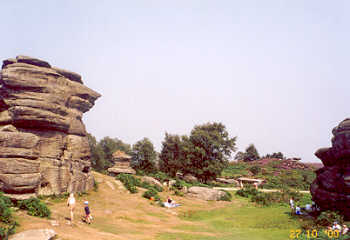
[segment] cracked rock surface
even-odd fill
[[[332,130],[333,137],[331,141],[332,143],[332,147],[326,148],[322,148],[316,151],[315,155],[323,162],[324,167],[316,171],[317,176],[314,182],[311,184],[310,191],[316,204],[323,210],[327,210],[340,211],[344,213],[346,218],[350,220],[350,141],[350,119],[348,118],[343,121],[336,127]]]
[[[79,192],[89,190],[93,185],[93,178],[91,173],[90,152],[86,131],[82,119],[82,115],[94,106],[95,102],[101,95],[85,86],[80,75],[73,72],[51,66],[48,62],[27,56],[17,56],[16,59],[10,59],[4,60],[0,74],[0,189],[14,198],[21,198],[25,196],[58,194],[64,192]]]

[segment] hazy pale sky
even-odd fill
[[[251,143],[255,144],[260,154],[280,151],[289,157],[299,156],[304,161],[317,161],[313,154],[318,148],[330,146],[331,129],[349,115],[350,93],[349,71],[350,55],[350,1],[293,0],[287,1],[180,0],[108,1],[72,1],[68,0],[50,1],[1,1],[0,27],[1,31],[0,59],[4,59],[22,54],[47,60],[53,65],[80,73],[86,85],[102,94],[92,110],[83,116],[88,131],[100,139],[105,136],[116,137],[130,144],[148,136],[160,152],[165,132],[180,134],[189,134],[194,125],[215,121],[225,124],[231,136],[237,136],[238,150],[243,150]]]

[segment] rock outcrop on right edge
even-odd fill
[[[341,122],[338,126],[333,129],[332,147],[328,148],[322,148],[316,151],[315,155],[323,162],[324,167],[316,171],[317,176],[315,180],[311,185],[310,190],[314,202],[323,210],[327,210],[340,211],[345,215],[346,219],[350,219],[350,141],[350,119],[348,118]]]

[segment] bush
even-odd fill
[[[257,194],[252,196],[251,201],[255,202],[261,205],[266,206],[270,205],[272,203],[269,200],[270,197],[273,197],[261,192],[260,192]]]
[[[99,183],[94,179],[93,191],[94,190],[96,193],[98,191]]]
[[[176,190],[175,189],[174,193],[176,196],[180,196],[183,197],[184,195],[184,193],[182,191]]]
[[[253,166],[248,169],[255,175],[259,174],[261,171],[261,167],[256,165],[257,166]]]
[[[138,191],[136,187],[137,186],[141,186],[141,181],[133,176],[128,174],[119,174],[116,178],[121,181],[128,190],[132,193],[137,193]]]
[[[240,196],[245,197],[247,198],[258,194],[258,190],[257,190],[253,187],[244,187],[244,188],[237,191],[236,194]]]
[[[156,173],[155,173],[148,175],[154,178],[163,183],[164,181],[170,179],[170,178],[166,173],[162,172],[158,172]]]
[[[339,213],[332,211],[325,211],[321,213],[315,221],[317,225],[322,226],[329,226],[333,224],[335,222],[339,222],[337,223],[342,224],[344,220],[343,219],[343,215],[342,217]]]
[[[11,223],[12,219],[12,212],[10,208],[10,207],[14,206],[13,205],[11,201],[10,198],[9,198],[5,196],[1,193],[0,194],[0,221],[1,221],[5,223]]]
[[[225,192],[225,196],[224,194],[219,200],[224,201],[229,201],[229,203],[232,199],[232,197],[231,193],[227,192],[229,191],[221,190]]]
[[[6,227],[0,227],[0,239],[2,239],[7,240],[9,236],[10,235],[15,233],[15,229],[18,224],[16,223],[18,222],[13,222],[10,226]]]
[[[21,209],[27,210],[27,214],[32,216],[45,217],[50,217],[51,213],[51,212],[45,203],[41,202],[38,198],[32,198],[21,201],[18,201],[17,206]]]
[[[117,179],[121,181],[128,190],[132,193],[137,193],[138,191],[136,187],[139,187],[147,189],[153,189],[158,192],[162,192],[163,190],[163,188],[159,186],[151,184],[147,182],[141,182],[140,179],[134,177],[134,176],[127,174],[119,174],[117,177]]]
[[[160,199],[160,198],[156,189],[152,188],[150,189],[145,192],[144,191],[143,197],[149,199],[151,199],[151,197],[155,197],[153,198],[157,201],[161,200]]]

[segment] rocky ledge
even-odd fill
[[[316,204],[323,210],[329,210],[340,211],[345,214],[346,219],[350,219],[350,207],[349,203],[350,199],[350,119],[346,119],[333,129],[332,147],[319,149],[315,154],[323,163],[324,167],[317,170],[316,172],[317,176],[310,188],[311,193]]]
[[[84,86],[80,74],[54,67],[42,60],[24,56],[17,56],[17,58],[4,60],[0,74],[0,189],[14,198],[24,196],[58,194],[64,192],[86,191],[93,186],[93,179],[90,168],[90,150],[84,125],[82,121],[82,115],[94,106],[94,102],[102,95]]]

